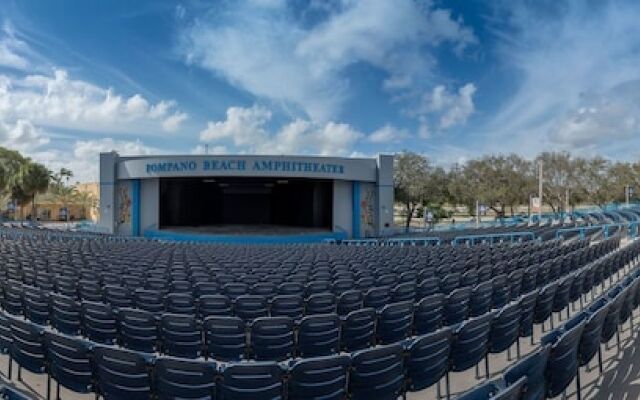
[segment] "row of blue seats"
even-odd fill
[[[398,343],[378,346],[350,353],[288,361],[284,363],[268,362],[225,363],[178,359],[100,345],[77,338],[51,332],[37,325],[7,315],[13,338],[10,354],[20,367],[35,373],[48,373],[49,393],[51,378],[56,379],[58,396],[60,385],[70,390],[82,393],[96,392],[106,399],[253,399],[344,399],[393,399],[409,391],[420,391],[437,383],[451,372],[464,371],[476,365],[491,352],[500,352],[509,348],[518,337],[518,312],[505,308],[498,313],[492,312],[466,321],[454,328],[448,327]],[[584,364],[594,356],[601,342],[610,341],[619,324],[629,319],[633,308],[640,304],[640,270],[636,270],[635,275],[608,291],[607,295],[542,339],[544,347],[513,365],[500,381],[492,380],[464,395],[462,399],[514,398],[539,399],[556,396],[573,380],[579,359]],[[494,397],[514,392],[516,388],[525,397]],[[584,352],[584,358],[578,358],[578,349]],[[487,396],[476,398],[481,392]]]
[[[633,310],[640,306],[640,269],[636,268],[632,274],[603,294],[587,308],[566,321],[563,325],[544,336],[539,349],[508,368],[501,376],[477,386],[461,396],[460,400],[483,400],[487,399],[532,400],[556,397],[564,393],[567,388],[575,379],[577,398],[581,399],[580,367],[585,366],[597,355],[601,375],[603,371],[601,344],[607,343],[615,336],[620,347],[619,327],[628,321],[633,330]]]

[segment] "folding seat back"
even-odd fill
[[[252,353],[255,359],[261,361],[265,360],[272,361],[282,361],[293,356],[294,352],[294,344],[293,319],[289,317],[282,316],[278,317],[256,318],[250,326],[250,337]]]
[[[267,297],[271,297],[275,295],[277,291],[277,286],[270,282],[260,282],[251,286],[250,293],[254,295],[258,295]]]
[[[119,341],[121,345],[129,349],[144,352],[151,353],[157,350],[159,338],[158,333],[158,323],[156,317],[150,312],[138,309],[123,308],[118,311],[117,317],[119,332]]]
[[[184,279],[174,280],[171,281],[169,287],[169,291],[172,293],[186,293],[190,294],[193,293],[193,289],[191,283],[187,280],[185,275]]]
[[[585,325],[584,321],[560,334],[555,338],[543,337],[543,344],[548,343],[547,340],[551,341],[552,346],[547,367],[546,375],[547,387],[547,398],[555,397],[560,395],[574,379],[578,370],[578,349],[581,337]],[[552,335],[556,331],[552,331]]]
[[[424,279],[418,286],[417,289],[417,296],[418,300],[435,294],[440,293],[440,279],[433,277]]]
[[[8,317],[11,333],[11,338],[12,344],[10,353],[13,360],[17,362],[20,367],[37,374],[44,373],[46,369],[46,361],[44,339],[44,327],[15,317]]]
[[[393,344],[357,351],[351,355],[351,367],[349,387],[350,398],[356,400],[366,399],[368,400],[397,398],[401,394],[404,383],[404,363],[403,348],[398,344]]]
[[[492,268],[490,265],[486,266],[485,266],[478,268],[477,273],[478,271],[478,283],[485,282],[489,281],[492,277]]]
[[[204,319],[210,316],[232,316],[232,304],[230,298],[225,295],[204,295],[199,297],[198,306],[198,315],[200,319]]]
[[[104,297],[104,301],[109,304],[114,308],[129,308],[133,307],[133,297],[131,291],[127,288],[123,286],[109,285],[105,285],[103,291]]]
[[[445,324],[448,325],[454,325],[460,323],[466,319],[469,313],[469,303],[471,292],[471,288],[466,287],[462,288],[456,289],[445,298],[444,314]]]
[[[510,296],[510,300],[514,300],[518,298],[522,293],[522,286],[524,274],[524,269],[516,269],[509,273],[507,278],[507,282],[509,286]]]
[[[518,302],[512,302],[498,311],[495,315],[494,319],[491,324],[489,343],[489,352],[494,353],[499,353],[508,349],[518,340],[520,332],[520,306]]]
[[[364,307],[368,307],[373,308],[378,310],[390,303],[391,303],[391,288],[387,286],[377,286],[366,291],[364,295]]]
[[[54,278],[55,292],[71,298],[75,300],[78,296],[77,287],[78,282],[77,278],[59,276]]]
[[[336,298],[334,294],[329,292],[325,292],[321,293],[317,293],[310,295],[307,299],[305,303],[305,314],[308,315],[323,314],[336,313],[337,309],[337,302]]]
[[[378,317],[376,327],[376,335],[377,343],[388,344],[400,341],[408,337],[411,333],[413,327],[414,301],[407,301],[403,302],[389,304],[383,307],[378,313]]]
[[[284,386],[283,382],[284,372],[280,365],[274,362],[254,362],[252,363],[242,363],[230,364],[222,369],[222,379],[220,383],[220,394],[222,399],[235,400],[241,400],[284,399]]]
[[[477,364],[487,355],[491,325],[494,316],[493,313],[487,313],[482,316],[469,319],[465,321],[455,330],[450,359],[451,363],[451,370],[457,372],[467,370]]]
[[[83,301],[81,305],[82,330],[85,336],[91,340],[103,344],[115,344],[117,340],[117,323],[115,314],[111,306],[103,303]]]
[[[270,308],[270,312],[271,316],[284,316],[296,319],[302,318],[304,314],[304,302],[302,297],[298,295],[278,295],[273,297]]]
[[[172,314],[164,313],[160,319],[160,334],[163,353],[171,356],[189,358],[198,358],[202,353],[203,346],[200,325],[194,316],[179,314]]]
[[[241,295],[236,298],[234,306],[235,315],[239,317],[245,321],[249,321],[261,317],[266,317],[268,314],[268,306],[266,297],[259,295]]]
[[[347,398],[347,378],[351,360],[349,356],[345,355],[335,355],[324,357],[318,357],[310,359],[304,359],[292,362],[289,368],[289,377],[287,391],[288,399],[293,400],[321,399],[332,400],[338,400]]]
[[[620,314],[628,292],[623,289],[620,286],[616,286],[607,293],[610,303],[608,312],[603,325],[601,341],[604,343],[608,342],[614,335],[617,331],[620,323]]]
[[[392,286],[396,285],[397,281],[397,277],[396,275],[391,273],[386,273],[388,274],[383,274],[379,276],[376,280],[376,286]]]
[[[224,294],[228,296],[229,298],[234,299],[241,295],[249,294],[249,286],[246,284],[238,282],[234,282],[232,283],[227,283],[222,286],[222,290]]]
[[[538,294],[534,311],[534,317],[533,321],[536,323],[541,323],[551,316],[553,309],[553,304],[555,296],[556,291],[558,287],[558,282],[553,282],[546,285],[540,290]]]
[[[593,358],[600,348],[603,326],[609,310],[610,304],[606,298],[601,298],[588,307],[589,316],[585,319],[585,324],[578,350],[579,365],[585,365]]]
[[[460,286],[461,274],[456,272],[445,275],[445,276],[441,278],[440,285],[440,289],[442,293],[450,293],[454,290]]]
[[[627,281],[627,286],[625,289],[627,292],[620,314],[620,322],[624,323],[629,320],[632,316],[633,311],[635,307],[634,303],[636,295],[639,291],[640,285],[640,279],[628,277],[625,281]]]
[[[359,278],[355,283],[355,287],[359,290],[365,291],[375,286],[376,282],[375,278],[374,278],[370,276],[366,276]]]
[[[152,396],[152,391],[150,371],[150,366],[151,358],[145,358],[142,353],[102,346],[97,346],[93,349],[99,393],[104,399],[111,400],[121,399],[134,400],[149,400]]]
[[[348,290],[339,295],[337,299],[337,311],[340,316],[345,316],[351,312],[361,309],[363,306],[363,293],[359,290]]]
[[[525,337],[533,335],[533,329],[535,308],[537,303],[538,291],[534,290],[520,297],[518,301],[520,313],[519,323],[520,325],[520,337]]]
[[[304,293],[305,297],[309,297],[316,294],[326,293],[330,293],[331,289],[331,283],[327,280],[313,280],[305,285],[304,289]]]
[[[84,340],[78,338],[50,332],[45,332],[45,338],[46,358],[50,377],[55,379],[58,386],[57,391],[59,399],[59,385],[78,393],[88,393],[94,391],[94,384],[92,364],[90,357],[90,343]]]
[[[23,284],[17,281],[13,280],[6,280],[2,285],[3,290],[2,307],[7,313],[14,315],[24,315],[23,296]]]
[[[218,360],[227,361],[237,361],[246,358],[246,348],[247,344],[246,327],[244,321],[238,317],[220,316],[212,316],[205,318],[203,326],[208,357]]]
[[[51,318],[51,325],[60,332],[71,335],[79,335],[81,328],[81,311],[80,304],[75,300],[69,297],[55,293],[50,294]]]
[[[156,314],[159,314],[165,311],[165,296],[164,292],[152,290],[140,289],[136,289],[133,296],[134,300],[134,304],[136,308]]]
[[[196,282],[193,287],[194,287],[194,296],[199,297],[205,295],[214,295],[221,294],[221,290],[218,283],[214,282]]]
[[[491,310],[492,306],[493,296],[493,283],[490,281],[481,283],[473,288],[471,292],[469,306],[470,310],[470,316],[478,316],[483,314]]]
[[[372,308],[364,308],[359,310],[353,311],[344,318],[342,326],[341,347],[346,351],[351,352],[357,350],[366,348],[373,345],[375,336],[376,311]]]
[[[473,287],[480,283],[477,269],[470,269],[462,274],[461,279],[460,286],[465,287],[465,286],[469,286]]]
[[[187,399],[191,399],[212,400],[216,399],[216,389],[217,367],[216,362],[206,361],[183,360],[171,358],[161,357],[155,361],[153,370],[154,374],[154,391],[156,398],[160,400]]]
[[[391,302],[395,303],[398,302],[409,301],[414,302],[416,298],[416,287],[415,282],[405,282],[399,284],[392,288],[391,295]]]
[[[30,321],[40,325],[48,325],[50,318],[50,302],[49,295],[40,288],[24,286],[23,289],[23,295],[24,315]]]
[[[170,293],[166,295],[166,312],[176,314],[195,315],[197,310],[195,301],[191,294],[187,293]]]
[[[492,278],[493,293],[492,296],[492,308],[500,308],[507,304],[510,300],[510,287],[507,280],[507,276],[503,273]]]
[[[0,312],[0,354],[6,354],[10,353],[12,344],[12,337],[11,332],[10,321],[8,317],[2,312]]]
[[[453,336],[450,328],[446,327],[437,331],[424,335],[419,336],[412,340],[408,347],[408,357],[406,362],[407,370],[407,384],[408,390],[413,392],[423,390],[438,382],[445,375],[449,368],[449,357]]]
[[[565,309],[569,305],[571,290],[573,283],[574,277],[572,274],[561,279],[555,292],[553,302],[553,306],[552,308],[553,312],[559,312]]]
[[[417,303],[414,310],[414,325],[416,334],[423,335],[437,330],[442,326],[444,318],[444,304],[445,298],[443,294],[438,293],[424,298]]]
[[[538,265],[533,265],[524,269],[522,279],[521,293],[526,294],[536,289],[537,287],[537,281]]]
[[[339,296],[346,291],[354,289],[355,285],[355,282],[351,279],[337,279],[332,283],[331,287],[331,291],[337,296]]]
[[[339,353],[340,349],[340,334],[341,322],[339,318],[336,314],[319,314],[305,317],[300,320],[297,338],[297,352],[300,357],[309,357],[326,356]]]
[[[278,295],[292,295],[303,296],[305,292],[305,289],[303,284],[296,282],[284,282],[278,286],[277,291]]]

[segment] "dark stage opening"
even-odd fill
[[[332,230],[333,183],[329,180],[254,178],[213,178],[160,178],[160,228],[189,227],[211,227],[233,225],[261,226],[268,225],[274,226],[316,228]]]

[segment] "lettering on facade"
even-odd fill
[[[207,160],[203,160],[199,163],[194,160],[171,162],[173,161],[150,163],[146,163],[146,174],[181,172],[208,171],[245,171],[250,170],[260,172],[282,172],[319,173],[331,175],[340,175],[345,173],[345,169],[344,165],[338,164],[315,162],[280,160],[257,160],[250,163],[242,159],[211,159]]]

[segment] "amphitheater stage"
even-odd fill
[[[144,237],[162,240],[243,244],[270,243],[308,243],[321,242],[327,239],[347,239],[346,233],[332,231],[327,229],[267,224],[225,224],[221,225],[197,226],[181,226],[162,229],[149,229],[144,232]]]

